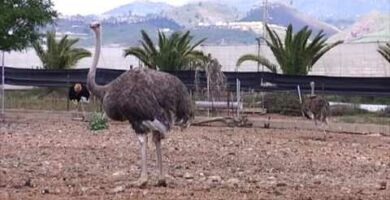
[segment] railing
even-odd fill
[[[310,82],[314,81],[318,93],[362,95],[383,96],[390,96],[390,77],[376,77],[372,78],[364,77],[342,77],[310,76],[287,75],[264,72],[224,72],[227,79],[228,90],[232,91],[236,91],[236,80],[239,79],[241,90],[268,91],[295,91],[298,84],[303,92],[310,92]],[[88,69],[53,70],[33,69],[25,69],[5,67],[5,83],[12,85],[51,87],[67,87],[75,83],[85,83],[87,75]],[[106,84],[122,74],[125,70],[102,69],[102,68],[97,70],[96,80],[98,84]],[[168,72],[178,77],[190,89],[195,89],[195,71],[178,71],[174,72]],[[204,72],[199,72],[198,87],[207,87],[207,78]]]

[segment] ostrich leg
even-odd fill
[[[161,186],[166,187],[167,184],[166,183],[165,178],[163,172],[162,162],[161,145],[162,133],[155,131],[153,131],[153,140],[155,144],[156,148],[157,161],[157,165],[159,172],[159,176],[157,184],[157,186]]]
[[[141,147],[141,159],[142,165],[140,178],[132,184],[135,186],[138,187],[142,187],[146,185],[148,181],[147,166],[147,150],[148,138],[146,133],[142,133],[144,134],[137,134]]]
[[[82,121],[87,121],[87,118],[84,107],[83,102],[80,102],[80,105],[82,113]]]

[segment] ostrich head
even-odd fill
[[[76,93],[80,93],[82,89],[82,88],[81,84],[78,83],[74,85],[74,90]]]
[[[100,28],[100,23],[96,21],[94,23],[93,21],[90,25],[90,28],[95,31],[98,31]]]

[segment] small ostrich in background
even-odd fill
[[[317,126],[317,121],[318,119],[321,123],[322,122],[321,126],[324,124],[328,125],[328,117],[330,114],[330,107],[329,103],[324,97],[316,95],[314,95],[314,82],[311,82],[311,95],[304,99],[303,102],[301,101],[302,107],[301,105],[303,115],[307,118],[311,120],[315,119],[314,120],[315,125]],[[326,131],[324,128],[324,139],[326,139]]]
[[[76,104],[77,106],[77,111],[79,111],[81,107],[82,113],[82,117],[84,121],[86,119],[86,115],[85,110],[83,104],[89,103],[89,100],[90,94],[88,90],[85,85],[79,83],[77,83],[72,86],[72,87],[69,88],[68,96],[69,100]]]
[[[154,142],[156,147],[157,161],[157,165],[159,172],[158,186],[166,186],[165,178],[163,174],[161,148],[161,140],[170,129],[174,121],[183,127],[188,127],[190,122],[193,117],[192,102],[186,87],[178,78],[170,74],[154,70],[139,68],[127,71],[111,82],[106,85],[97,85],[95,81],[96,71],[100,53],[101,45],[101,28],[99,22],[93,22],[90,27],[94,31],[96,38],[96,43],[93,61],[88,73],[87,84],[88,89],[102,102],[102,106],[107,116],[114,120],[124,121],[128,120],[136,134],[141,145],[142,168],[140,178],[132,184],[139,187],[145,186],[148,182],[147,163],[147,151],[148,133],[152,132]]]

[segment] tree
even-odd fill
[[[334,47],[343,42],[344,41],[338,41],[334,43],[327,45],[325,35],[321,30],[311,41],[310,39],[312,32],[307,26],[304,27],[295,34],[293,34],[293,28],[291,24],[286,28],[286,34],[283,44],[281,39],[275,31],[270,29],[266,24],[266,29],[270,39],[266,41],[267,45],[269,46],[279,65],[282,72],[286,74],[307,75],[315,63],[327,52]],[[252,54],[248,54],[240,57],[237,62],[237,66],[241,65],[245,61],[250,60],[258,62],[271,70],[271,71],[276,72],[276,65],[271,62],[265,57]]]
[[[194,44],[190,45],[193,38],[188,31],[183,34],[179,32],[175,32],[168,37],[162,32],[158,32],[158,44],[157,48],[147,33],[143,29],[141,32],[142,36],[141,47],[130,47],[124,50],[125,57],[131,55],[136,57],[142,61],[146,66],[153,69],[157,69],[165,71],[172,70],[172,71],[181,70],[189,68],[192,62],[207,59],[205,55],[200,51],[194,49],[206,40],[202,39]]]
[[[51,0],[2,0],[0,4],[0,50],[5,51],[17,50],[21,50],[29,46],[32,42],[37,40],[40,36],[38,31],[39,27],[42,27],[48,23],[52,22],[55,17],[57,17],[57,14],[53,7]]]
[[[390,42],[388,43],[387,43],[384,45],[380,45],[378,49],[378,51],[390,64]]]
[[[40,42],[37,41],[32,44],[45,69],[67,69],[72,67],[77,64],[80,59],[91,56],[91,53],[85,49],[81,48],[75,48],[74,46],[80,39],[69,39],[67,35],[63,36],[57,43],[56,36],[55,32],[48,31],[46,35],[46,48],[43,47]]]

